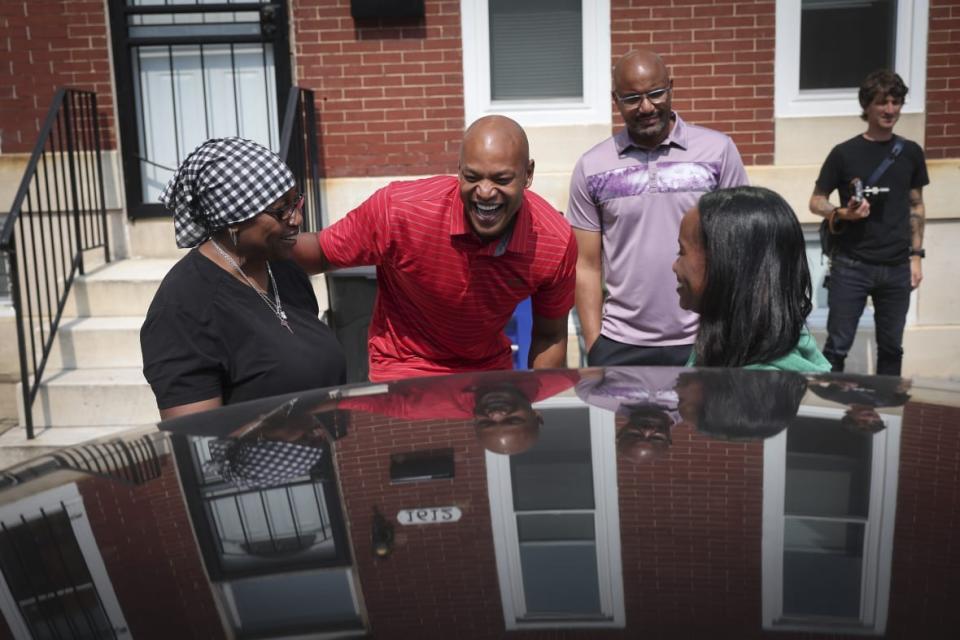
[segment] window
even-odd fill
[[[535,447],[510,457],[488,452],[486,458],[492,525],[506,629],[608,627],[624,627],[624,609],[621,564],[613,412],[585,406],[574,398],[537,404],[545,420]]]
[[[514,118],[522,125],[606,124],[610,122],[610,0],[461,0],[464,71],[465,113],[467,124],[486,114],[498,113]]]
[[[881,67],[890,67],[900,74],[910,89],[904,112],[922,112],[925,92],[928,0],[776,0],[776,74],[775,100],[777,117],[845,115],[859,115],[861,110],[857,98],[857,88],[867,73]]]
[[[850,632],[884,634],[889,597],[898,472],[900,429],[900,417],[883,415],[886,428],[875,434],[850,431],[838,425],[842,409],[804,407],[791,428],[764,442],[763,548],[762,559],[764,629],[772,630],[819,631],[842,634]]]

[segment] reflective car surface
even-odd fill
[[[960,385],[864,376],[673,368],[610,368],[458,375],[315,391],[260,400],[165,422],[121,439],[93,442],[37,458],[0,474],[0,638],[504,638],[834,638],[870,635],[894,638],[955,638],[960,622]]]

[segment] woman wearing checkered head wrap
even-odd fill
[[[187,156],[161,194],[159,200],[173,212],[177,246],[183,248],[191,248],[201,243],[217,231],[234,226],[251,218],[291,193],[296,196],[296,181],[291,171],[278,155],[254,142],[240,138],[208,139]]]
[[[224,404],[298,390],[341,384],[345,377],[345,356],[331,331],[318,319],[318,304],[306,274],[289,259],[302,222],[303,200],[291,171],[275,153],[252,141],[239,138],[208,139],[185,158],[159,198],[173,213],[177,246],[192,250],[171,269],[154,298],[141,332],[145,376],[153,387],[162,419],[204,410]]]

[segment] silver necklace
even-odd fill
[[[211,237],[210,241],[215,250],[232,266],[243,279],[257,294],[276,316],[279,320],[281,325],[293,334],[292,329],[287,320],[287,316],[283,309],[279,295],[278,289],[268,261],[266,266],[269,279],[274,292],[274,300],[272,303],[267,296],[243,271],[240,266],[234,258],[214,240]]]

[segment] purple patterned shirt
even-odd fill
[[[604,303],[601,333],[612,340],[638,346],[666,346],[694,343],[698,322],[697,315],[680,309],[672,265],[677,252],[680,221],[684,213],[697,204],[699,197],[706,191],[749,184],[739,153],[732,140],[720,132],[686,123],[674,112],[675,124],[668,138],[655,149],[647,150],[634,146],[625,129],[587,151],[578,161],[572,175],[567,218],[573,228],[591,231],[602,231],[602,262],[608,296]]]

